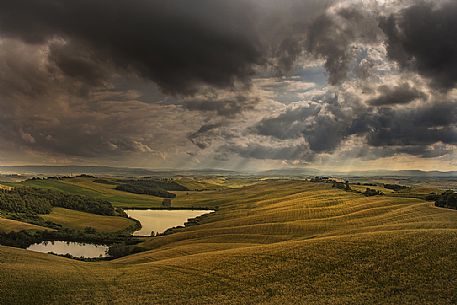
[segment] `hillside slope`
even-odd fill
[[[202,218],[199,225],[186,228],[171,235],[146,239],[143,245],[151,250],[109,262],[86,263],[53,256],[0,246],[0,304],[279,304],[454,304],[457,300],[457,211],[436,208],[432,204],[416,199],[395,198],[380,196],[368,197],[333,189],[327,185],[297,181],[265,181],[250,186],[222,191],[214,202],[220,208],[217,212]],[[215,194],[202,192],[200,204],[196,196],[194,204],[208,205],[208,198],[215,198]]]

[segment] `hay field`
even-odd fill
[[[183,204],[206,206],[210,204],[219,206],[217,212],[202,218],[199,225],[190,227],[170,235],[144,239],[143,246],[151,250],[108,262],[88,263],[0,246],[0,304],[300,304],[456,304],[457,297],[457,211],[436,208],[430,203],[418,199],[381,196],[368,197],[333,189],[329,185],[296,181],[277,181],[269,180],[236,189],[192,193],[194,201],[181,199]]]
[[[15,220],[4,218],[0,216],[0,232],[4,232],[6,233],[11,232],[15,232],[25,230],[37,230],[35,231],[51,230],[51,229],[40,226],[27,223]]]

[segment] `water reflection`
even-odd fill
[[[210,210],[140,210],[133,209],[129,210],[125,210],[129,217],[133,218],[141,222],[142,227],[140,230],[133,233],[134,236],[150,236],[152,231],[156,234],[161,233],[172,227],[184,225],[184,224],[188,219],[197,217],[206,214],[213,212],[215,211]]]
[[[40,243],[34,244],[28,247],[27,250],[38,252],[47,253],[52,252],[56,254],[69,254],[75,257],[95,258],[98,257],[107,257],[108,246],[104,245],[99,245],[87,243],[72,242],[62,241],[45,241]]]

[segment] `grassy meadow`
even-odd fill
[[[216,212],[202,217],[199,225],[187,227],[169,235],[145,238],[141,244],[147,251],[109,261],[99,262],[84,262],[8,247],[0,247],[0,304],[300,304],[457,304],[457,211],[438,208],[422,199],[385,196],[366,197],[360,194],[334,189],[328,184],[288,180],[267,180],[256,182],[250,181],[229,187],[224,185],[199,191],[179,192],[172,205],[183,207],[202,207],[217,208]],[[86,192],[104,193],[99,188],[108,188],[83,179],[71,183],[58,181],[53,187],[67,187]],[[49,214],[57,216],[67,212],[57,210]],[[123,194],[123,200],[134,194]]]
[[[17,183],[9,183],[10,186],[23,186],[40,188],[44,188],[61,191],[67,193],[86,196],[101,199],[107,200],[113,203],[114,206],[127,207],[159,207],[163,199],[157,197],[146,195],[128,193],[126,192],[115,190],[115,185],[106,184],[93,182],[94,179],[88,178],[73,178],[69,179],[58,180],[54,179],[38,180],[28,180]]]
[[[47,228],[27,223],[15,220],[9,219],[4,218],[0,216],[0,232],[15,232],[25,230],[33,230],[38,231],[49,230],[51,229]]]
[[[114,216],[106,216],[93,214],[79,211],[61,208],[54,208],[50,214],[40,216],[45,220],[61,225],[66,228],[77,230],[83,230],[87,227],[95,228],[98,232],[111,233],[125,230],[134,225],[134,221],[124,217]]]
[[[144,194],[137,194],[120,191],[115,189],[116,185],[93,182],[96,179],[84,177],[65,179],[27,180],[22,182],[12,183],[4,183],[13,187],[22,186],[51,189],[71,194],[82,195],[99,199],[104,199],[112,202],[114,206],[125,208],[156,208],[160,207],[163,199],[158,197]],[[175,180],[193,191],[186,192],[177,192],[178,198],[173,200],[173,206],[178,207],[187,207],[192,206],[193,202],[198,201],[200,205],[202,200],[211,199],[217,200],[220,196],[217,195],[224,190],[236,190],[242,187],[255,184],[257,180],[245,179],[227,179],[221,178],[199,179],[186,178],[182,177]],[[209,192],[211,194],[206,196]]]

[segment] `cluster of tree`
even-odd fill
[[[42,233],[37,231],[27,230],[16,232],[0,232],[0,244],[6,246],[23,248],[27,248],[29,246],[34,243],[40,242]]]
[[[323,177],[317,176],[312,178],[311,177],[310,182],[332,182],[335,180],[330,180],[329,177]]]
[[[0,190],[0,210],[12,213],[22,213],[34,215],[39,214],[49,214],[53,207],[50,201],[46,198],[39,196],[32,190],[25,189],[19,188],[8,190]]]
[[[431,193],[425,196],[425,200],[430,201],[434,201],[438,200],[438,198],[442,195],[435,193]]]
[[[351,188],[349,184],[349,181],[341,182],[342,181],[337,181],[328,177],[321,177],[317,176],[310,179],[310,182],[327,183],[332,183],[332,187],[335,188],[341,189],[347,191],[351,191]]]
[[[135,240],[126,240],[126,241],[119,243],[114,244],[109,247],[108,254],[111,258],[117,258],[141,252],[148,250],[138,245],[135,245],[139,242]]]
[[[121,180],[123,183],[139,185],[155,187],[168,191],[186,191],[190,190],[186,187],[178,183],[172,179],[162,178],[164,179],[151,179],[129,180]]]
[[[76,195],[71,195],[60,193],[63,195],[57,196],[54,201],[54,206],[59,207],[76,210],[87,212],[94,214],[113,216],[118,214],[109,201],[105,200],[91,198],[86,196]]]
[[[457,209],[457,193],[451,190],[449,190],[444,192],[440,195],[436,196],[435,206],[440,207],[455,209]]]
[[[131,193],[140,194],[146,194],[155,196],[163,198],[175,198],[176,194],[171,193],[164,190],[156,187],[154,186],[147,186],[135,184],[121,184],[116,187],[116,190],[118,190]]]
[[[188,191],[190,190],[186,187],[182,185],[171,179],[169,179],[163,178],[165,179],[155,180],[152,182],[154,183],[160,187],[168,191]]]
[[[373,183],[363,183],[357,182],[356,185],[369,186],[377,186],[377,184]]]
[[[81,174],[75,177],[88,178],[97,178],[95,176],[87,174]]]
[[[102,215],[117,215],[119,214],[109,201],[87,197],[87,196],[68,194],[58,191],[35,188],[24,187],[8,190],[0,190],[0,210],[2,210],[13,213],[24,213],[33,215],[40,214],[49,214],[53,207],[59,207],[87,212]]]
[[[383,195],[383,191],[382,193],[381,191],[369,188],[366,188],[366,190],[363,194],[368,197],[373,196],[379,195]]]
[[[69,179],[73,177],[63,176],[49,176],[47,177],[33,177],[27,180],[35,181],[38,180],[60,180]]]
[[[139,194],[147,194],[163,198],[175,198],[176,194],[168,192],[171,191],[188,191],[189,189],[173,180],[119,180],[120,184],[117,185],[116,189],[127,192]]]
[[[349,186],[349,181],[342,182],[338,182],[333,180],[332,188],[333,186],[333,188],[337,188],[342,189],[346,191],[350,191],[351,189],[350,184]]]
[[[404,189],[408,189],[408,187],[406,186],[395,184],[384,184],[383,187],[387,189],[391,189],[395,191],[399,191]]]

